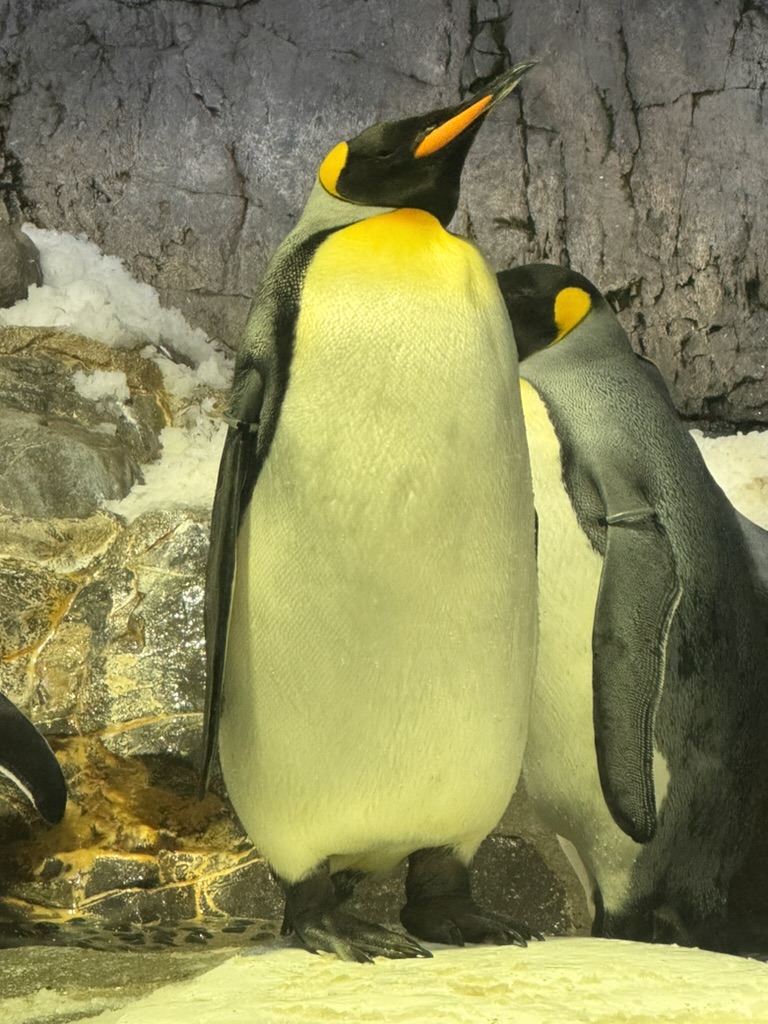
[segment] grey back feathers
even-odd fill
[[[658,369],[635,355],[615,315],[593,286],[566,269],[533,266],[499,275],[514,330],[528,331],[521,375],[537,392],[559,443],[561,481],[580,529],[602,561],[593,627],[591,688],[595,751],[603,796],[615,822],[639,844],[628,890],[624,891],[625,918],[613,907],[612,935],[649,938],[655,927],[637,923],[663,906],[674,906],[696,941],[713,947],[723,922],[729,883],[748,845],[755,818],[756,784],[766,713],[768,534],[739,517],[708,471],[697,446],[678,417]],[[583,287],[590,297],[583,316],[561,332],[552,311],[560,290]],[[592,870],[615,878],[619,867],[596,835],[590,853]],[[663,757],[668,776],[660,806],[654,767],[657,752]],[[521,312],[538,300],[544,309],[527,329],[521,322]],[[563,616],[572,615],[579,597],[566,594]],[[590,821],[582,821],[580,836],[590,836]],[[530,438],[532,461],[536,463],[536,438]],[[538,506],[540,525],[549,510]],[[586,812],[573,805],[571,815]]]

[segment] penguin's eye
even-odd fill
[[[439,125],[435,124],[427,127],[424,131],[420,133],[413,148],[414,152],[417,152],[421,144]]]

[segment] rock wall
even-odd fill
[[[319,5],[293,0],[154,0],[148,3],[90,0],[14,0],[0,9],[0,193],[9,211],[43,226],[84,233],[207,331],[236,347],[254,288],[270,253],[294,222],[321,158],[332,145],[372,122],[455,101],[513,60],[536,55],[542,62],[482,131],[468,165],[456,228],[476,239],[497,268],[533,259],[569,262],[609,292],[638,348],[659,362],[684,416],[733,424],[761,424],[768,418],[768,298],[766,194],[763,181],[768,147],[763,122],[768,7],[764,0],[553,0],[334,0]]]

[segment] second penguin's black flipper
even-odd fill
[[[764,599],[768,599],[768,531],[736,510],[736,516],[741,533],[747,545],[749,553],[755,586]]]
[[[0,773],[10,779],[25,795],[48,824],[55,824],[61,820],[65,811],[67,795],[66,783],[60,766],[48,743],[36,728],[8,698],[0,693]]]
[[[654,720],[664,681],[668,636],[681,591],[674,555],[668,536],[652,509],[641,507],[606,516],[606,546],[593,627],[593,710],[598,770],[605,800],[614,820],[635,842],[644,843],[653,838],[657,822],[653,771],[654,749]]]
[[[235,576],[237,539],[243,509],[249,500],[257,467],[257,448],[259,420],[263,398],[263,383],[257,371],[253,370],[245,377],[249,383],[239,394],[242,418],[232,415],[226,418],[229,426],[222,454],[212,512],[204,610],[206,646],[206,693],[200,795],[204,795],[207,789],[217,740],[233,585]]]

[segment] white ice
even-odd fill
[[[347,964],[327,956],[315,956],[298,949],[275,949],[261,956],[238,955],[193,980],[165,986],[120,1010],[85,1019],[81,1024],[273,1024],[555,1024],[671,1024],[739,1024],[746,1021],[768,1021],[768,967],[755,961],[678,947],[584,938],[563,938],[531,943],[527,948],[479,946],[454,949],[435,946],[433,960],[378,960],[372,965]]]

